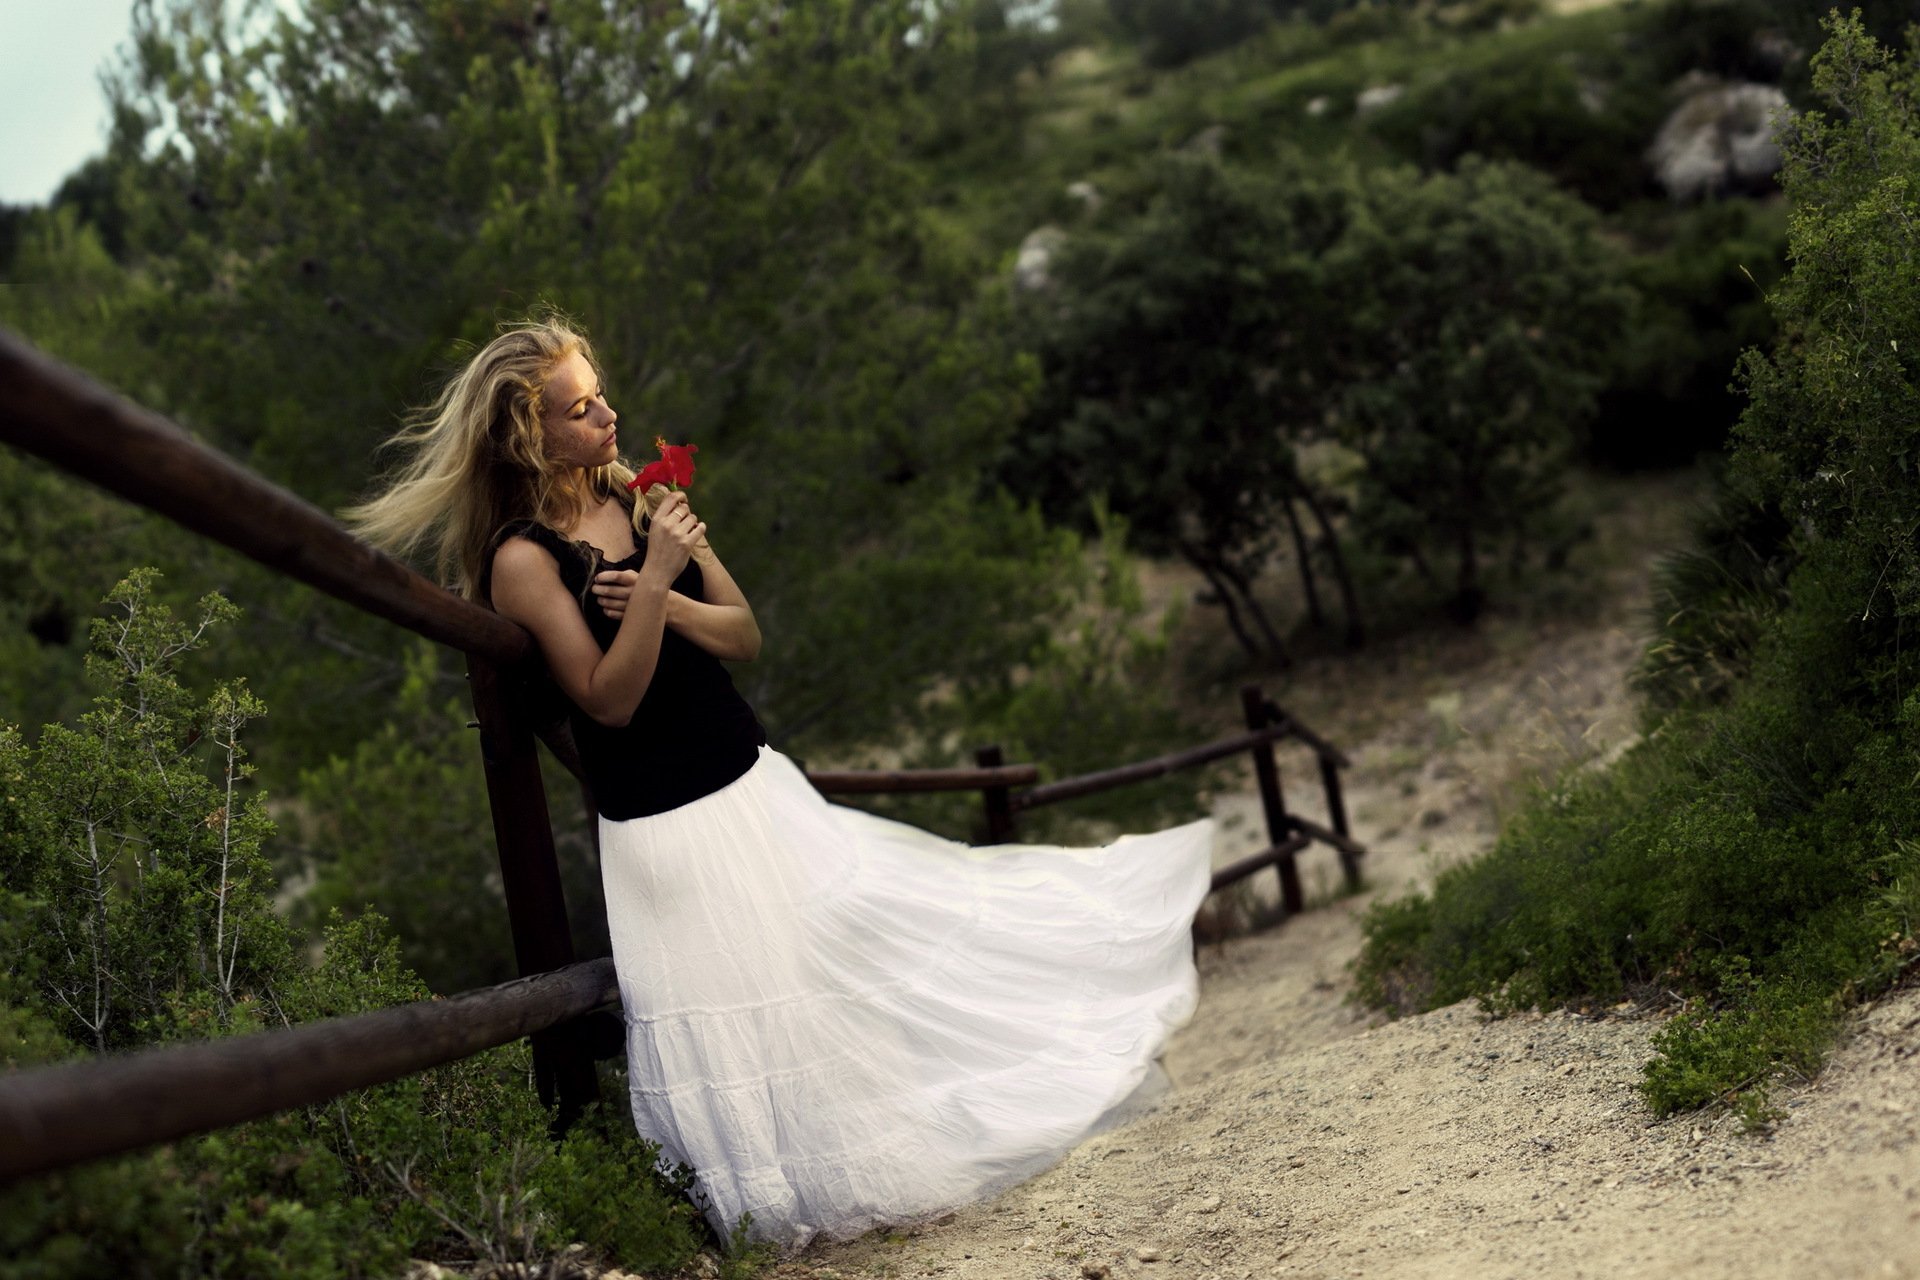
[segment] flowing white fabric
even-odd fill
[[[723,1236],[750,1211],[750,1236],[796,1250],[817,1235],[838,1240],[968,1203],[1043,1170],[1150,1087],[1166,1036],[1190,1017],[1198,997],[1189,926],[1209,884],[1211,819],[1086,850],[1024,844],[977,849],[822,799],[787,757],[766,747],[750,772],[720,791],[662,815],[600,824],[603,873],[613,949],[628,1026],[629,1076],[636,1127],[671,1161],[693,1167],[710,1221]]]

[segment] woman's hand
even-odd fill
[[[695,517],[689,508],[685,493],[677,491],[669,494],[653,515],[649,529],[647,554],[641,573],[654,576],[655,580],[669,584],[679,576],[695,551],[706,546],[706,525]]]
[[[607,570],[596,574],[591,589],[606,616],[618,620],[624,617],[631,599],[641,580],[639,570]]]

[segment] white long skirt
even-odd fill
[[[749,1236],[795,1250],[816,1236],[845,1239],[882,1224],[908,1223],[985,1196],[1043,1170],[1150,1090],[1165,1038],[1190,1017],[1198,997],[1189,926],[1209,886],[1211,819],[1090,849],[1021,845],[976,849],[823,799],[787,757],[765,747],[756,765],[723,790],[660,816],[599,822],[606,901],[628,1032],[629,1074],[635,1125],[668,1162],[691,1166],[709,1219],[723,1238],[750,1212]]]

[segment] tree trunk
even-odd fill
[[[1223,562],[1218,566],[1220,573],[1235,585],[1239,591],[1242,604],[1253,619],[1267,645],[1267,658],[1281,668],[1291,667],[1292,659],[1278,632],[1253,594],[1251,581],[1244,572]]]
[[[1315,627],[1324,630],[1327,624],[1311,562],[1310,550],[1293,504],[1291,496],[1282,499],[1282,507],[1286,517],[1296,555],[1298,568],[1311,619]]]
[[[1407,542],[1406,551],[1424,581],[1433,586],[1438,586],[1438,578],[1429,561],[1417,542]]]
[[[1364,642],[1364,625],[1355,587],[1338,538],[1323,506],[1309,488],[1301,483],[1299,492],[1321,532],[1322,541],[1331,562],[1346,619],[1345,643],[1350,648],[1359,648]]]
[[[1223,605],[1230,628],[1237,639],[1249,656],[1258,660],[1261,656],[1258,645],[1246,628],[1226,583],[1222,581],[1210,565],[1195,554],[1183,548],[1182,553],[1206,578],[1213,592],[1213,600]]]
[[[1484,592],[1480,585],[1477,558],[1477,547],[1471,526],[1463,526],[1459,534],[1459,565],[1452,611],[1457,621],[1464,625],[1474,624],[1484,608]]]

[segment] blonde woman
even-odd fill
[[[752,610],[682,493],[657,485],[635,503],[619,453],[619,423],[586,337],[565,322],[547,319],[510,328],[476,354],[397,441],[410,457],[383,493],[347,514],[370,540],[400,551],[432,551],[446,579],[530,631],[565,697],[599,811],[605,897],[628,1034],[628,1074],[635,1126],[671,1162],[691,1166],[710,1221],[722,1238],[748,1213],[752,1237],[790,1247],[929,1217],[1035,1174],[1146,1095],[1165,1037],[1190,1016],[1197,995],[1188,928],[1207,887],[1212,823],[1202,821],[1091,850],[1012,845],[982,851],[824,800],[766,737],[722,663],[754,659],[762,643]]]

